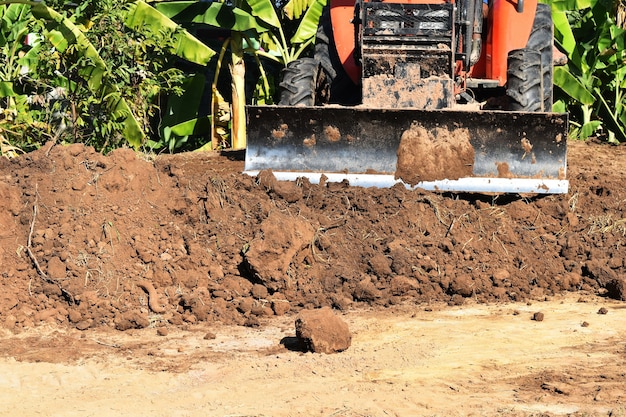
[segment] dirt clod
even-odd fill
[[[626,283],[624,279],[620,277],[621,278],[616,278],[609,280],[606,284],[607,295],[611,298],[622,301],[626,301]]]
[[[349,348],[351,344],[352,336],[347,324],[328,307],[314,310],[305,310],[301,311],[295,321],[296,335],[307,347],[309,351],[316,353],[323,353],[330,354],[344,351]]]
[[[540,322],[544,320],[544,313],[540,312],[535,312],[532,317],[532,320]]]
[[[397,153],[398,157],[395,178],[402,179],[406,184],[414,185],[422,181],[431,181],[447,179],[454,180],[462,177],[471,176],[473,172],[474,156],[474,150],[470,142],[469,132],[465,129],[436,128],[430,132],[418,124],[413,124],[411,128],[403,133]]]

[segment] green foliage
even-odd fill
[[[127,27],[146,36],[157,34],[161,34],[160,40],[170,39],[165,49],[172,55],[179,57],[196,64],[202,65],[206,65],[216,52],[183,29],[165,15],[143,1],[136,1],[130,5],[129,10],[124,12],[119,21],[124,22]]]
[[[610,142],[626,142],[626,110],[624,103],[626,96],[626,32],[616,24],[616,4],[605,0],[552,0],[552,5],[556,40],[559,45],[568,55],[569,61],[566,66],[554,68],[554,82],[561,94],[555,104],[555,110],[570,111],[572,128],[571,137],[583,139],[604,132]]]
[[[207,143],[206,139],[211,137],[211,117],[207,112],[204,103],[204,93],[206,82],[204,74],[199,73],[186,78],[182,86],[183,92],[180,96],[170,95],[167,100],[160,125],[160,135],[158,141],[149,141],[147,145],[154,150],[165,149],[171,152],[187,149],[196,149]],[[221,126],[226,126],[230,117],[226,113],[226,118],[222,120]]]
[[[12,5],[0,5],[0,53],[3,59],[3,64],[0,68],[0,97],[5,97],[13,95],[12,82],[20,76],[23,66],[27,60],[25,58],[26,52],[23,47],[23,41],[28,33],[28,26],[32,21],[29,7],[21,4],[16,4]]]
[[[53,56],[57,58],[48,61],[40,60],[37,64],[39,79],[46,74],[50,83],[62,83],[73,110],[70,122],[75,126],[83,128],[81,134],[93,134],[95,140],[94,145],[106,150],[109,140],[114,139],[113,147],[123,138],[136,147],[140,145],[143,139],[144,133],[135,117],[133,110],[126,101],[121,90],[129,81],[129,69],[123,59],[119,66],[109,67],[107,61],[100,56],[100,52],[106,53],[107,49],[98,47],[98,42],[107,42],[115,37],[110,35],[111,21],[108,14],[113,11],[105,9],[88,31],[94,37],[88,38],[81,27],[77,25],[70,19],[42,4],[36,4],[31,11],[35,17],[45,20],[46,24],[43,34],[48,42],[53,46]],[[79,130],[74,129],[75,136]]]
[[[0,73],[0,97],[5,97],[0,104],[4,114],[15,114],[10,118],[3,118],[2,131],[4,140],[26,150],[34,148],[51,139],[65,143],[82,142],[104,151],[128,144],[137,148],[143,144],[146,136],[156,136],[163,96],[181,94],[184,74],[174,66],[178,59],[171,52],[179,52],[184,39],[193,37],[173,24],[160,26],[156,31],[148,25],[139,24],[130,32],[123,22],[129,15],[129,3],[124,0],[91,0],[67,9],[63,2],[53,1],[32,3],[24,2],[0,5],[0,50],[10,64],[4,67]],[[201,56],[202,48],[193,48],[195,56]],[[25,47],[24,42],[27,36],[31,43]]]
[[[269,25],[269,31],[260,33],[259,40],[262,47],[256,51],[261,55],[267,57],[285,65],[301,56],[314,42],[318,24],[323,8],[326,4],[326,0],[291,0],[283,7],[280,19],[273,0],[247,0],[253,13]],[[286,35],[288,28],[293,27],[292,22],[298,22],[288,42]]]
[[[61,139],[70,142],[84,142],[104,151],[118,147],[127,142],[136,147],[142,146],[146,133],[152,133],[152,122],[159,112],[159,100],[162,94],[179,94],[184,74],[172,68],[170,51],[177,39],[175,31],[165,28],[157,32],[142,27],[135,31],[127,31],[123,21],[129,14],[126,2],[122,0],[104,0],[84,3],[65,18],[48,8],[40,12],[37,6],[33,7],[33,14],[46,21],[45,37],[55,48],[43,49],[38,66],[38,78],[51,85],[64,87],[67,101],[71,110],[66,113],[71,127]],[[79,25],[72,22],[84,22]]]
[[[232,3],[222,2],[175,1],[155,2],[154,7],[166,16],[185,26],[201,27],[206,26],[228,30],[231,35],[223,42],[222,51],[215,64],[215,76],[211,89],[212,102],[219,102],[217,95],[217,82],[224,59],[228,64],[231,83],[231,148],[245,148],[245,89],[246,63],[245,56],[252,56],[260,74],[252,98],[255,103],[272,104],[275,87],[273,82],[276,77],[266,71],[263,60],[269,60],[284,66],[307,51],[314,41],[319,18],[326,0],[293,0],[287,3],[281,12],[272,0],[239,0]],[[211,132],[215,131],[216,113],[212,110],[210,119],[212,124]],[[213,136],[213,147],[220,146],[223,138]],[[183,126],[196,130],[199,123],[187,123]],[[178,131],[187,135],[192,133],[191,130],[185,131],[180,124]]]
[[[213,139],[212,147],[224,146],[245,147],[245,91],[249,85],[255,87],[251,99],[256,103],[272,104],[279,67],[309,51],[313,42],[319,17],[326,0],[291,0],[281,7],[271,0],[237,0],[233,2],[180,1],[152,2],[121,0],[90,0],[76,4],[62,0],[29,1],[25,0],[0,1],[0,55],[5,63],[0,69],[0,152],[13,153],[18,149],[31,150],[50,140],[62,143],[82,142],[105,152],[127,144],[171,151],[200,147]],[[207,26],[227,37],[198,40],[192,33]],[[225,102],[218,88],[218,81],[231,83],[231,92]],[[220,74],[223,66],[229,67],[229,77]],[[226,127],[233,129],[229,137]]]
[[[39,113],[30,111],[28,96],[19,93],[23,81],[36,58],[37,53],[24,45],[30,26],[35,22],[30,12],[30,6],[22,4],[5,4],[0,6],[0,54],[3,64],[0,68],[0,155],[7,157],[13,156],[22,148],[27,148],[32,132],[46,126],[38,122]]]

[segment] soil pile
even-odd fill
[[[269,171],[255,178],[240,174],[244,165],[239,154],[187,154],[144,159],[130,150],[118,150],[105,157],[82,145],[48,147],[13,160],[0,159],[0,325],[15,330],[45,322],[84,328],[110,326],[122,330],[149,326],[178,325],[203,321],[256,326],[262,318],[323,306],[346,310],[359,302],[375,306],[440,301],[461,305],[468,296],[478,301],[539,299],[563,291],[591,290],[623,299],[626,222],[626,200],[622,177],[626,148],[572,142],[569,154],[570,194],[561,196],[518,196],[450,195],[407,190],[399,186],[389,189],[364,189],[341,183],[314,185],[306,181],[278,182]]]

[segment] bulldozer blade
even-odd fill
[[[568,122],[567,114],[490,111],[391,109],[335,106],[309,107],[268,106],[247,106],[247,144],[244,173],[255,176],[262,170],[271,170],[278,180],[293,180],[306,176],[313,184],[322,181],[340,182],[346,180],[352,185],[366,187],[390,187],[400,183],[411,189],[417,188],[436,191],[555,194],[568,193],[566,157]]]

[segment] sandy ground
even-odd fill
[[[257,328],[228,326],[212,329],[205,323],[171,331],[165,336],[157,336],[155,328],[118,332],[101,328],[81,332],[43,325],[15,335],[5,334],[0,343],[4,356],[0,361],[0,416],[262,416],[329,416],[571,415],[626,415],[624,380],[626,306],[621,302],[584,294],[570,294],[535,303],[467,304],[463,307],[406,305],[385,310],[351,311],[342,315],[353,333],[353,344],[346,352],[330,355],[288,351],[280,342],[294,336],[293,317],[276,318]],[[75,357],[68,363],[55,363],[55,352],[61,347],[74,349]],[[544,321],[532,320],[534,312],[544,312]]]

